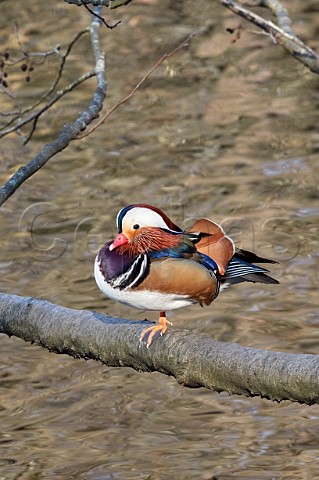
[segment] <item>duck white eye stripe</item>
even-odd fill
[[[141,207],[136,207],[131,209],[127,212],[123,218],[123,225],[130,225],[132,228],[134,224],[138,224],[141,227],[149,226],[163,228],[170,230],[168,226],[162,217],[158,213],[151,210],[147,208]]]

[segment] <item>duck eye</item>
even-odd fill
[[[137,224],[134,224],[133,227],[133,229],[137,230],[138,229],[141,227]]]

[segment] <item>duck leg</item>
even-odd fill
[[[140,336],[140,342],[146,341],[146,345],[148,349],[153,342],[153,341],[160,336],[164,335],[167,329],[167,325],[173,325],[171,321],[167,320],[165,312],[161,311],[163,312],[160,312],[158,324],[156,325],[143,330]]]

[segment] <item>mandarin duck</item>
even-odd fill
[[[278,263],[274,261],[260,257],[248,251],[235,248],[233,241],[225,233],[221,226],[210,220],[203,218],[198,219],[190,229],[183,230],[173,223],[159,208],[145,204],[133,204],[121,209],[117,216],[118,233],[115,239],[105,244],[98,254],[95,261],[95,279],[101,291],[110,298],[127,305],[144,310],[160,311],[158,325],[149,327],[141,333],[140,340],[149,347],[157,337],[164,334],[171,322],[167,320],[165,312],[194,304],[209,305],[218,295],[221,289],[233,284],[244,282],[257,282],[269,284],[280,283],[266,273],[269,271],[252,263]]]

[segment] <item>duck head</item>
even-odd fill
[[[176,225],[158,208],[145,204],[133,204],[121,209],[117,216],[117,222],[118,234],[109,247],[110,251],[117,249],[119,254],[126,252],[130,253],[134,255],[142,253],[146,253],[153,250],[159,250],[172,247],[178,242],[178,236],[184,232]]]

